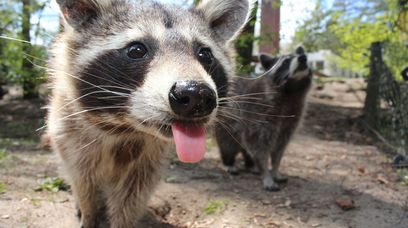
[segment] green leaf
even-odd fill
[[[220,200],[214,200],[216,201],[212,201],[208,203],[208,205],[204,208],[204,212],[208,215],[210,215],[216,213],[217,211],[225,206],[225,202]]]
[[[52,178],[46,177],[46,178],[39,180],[39,187],[38,185],[35,189],[35,191],[44,191],[57,192],[61,190],[65,190],[67,189],[67,185],[64,183],[63,179],[59,178]]]

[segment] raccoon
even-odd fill
[[[242,152],[246,168],[257,167],[262,177],[264,189],[271,191],[276,191],[280,190],[278,183],[286,182],[287,178],[278,171],[284,151],[301,119],[305,104],[305,98],[312,83],[312,73],[307,64],[307,58],[303,48],[299,47],[294,54],[278,57],[274,57],[264,54],[260,56],[260,62],[266,71],[262,77],[255,79],[235,78],[228,98],[224,98],[225,108],[220,109],[226,118],[217,125],[215,133],[223,163],[231,174],[238,174],[238,170],[234,165],[237,153]],[[272,169],[269,173],[269,156],[272,164]]]
[[[63,169],[71,186],[79,211],[81,226],[87,228],[105,226],[120,228],[134,227],[143,213],[150,195],[159,178],[159,169],[169,147],[174,141],[179,160],[194,164],[202,159],[205,151],[205,129],[212,125],[216,118],[220,99],[226,95],[229,80],[234,68],[229,44],[248,19],[251,3],[247,0],[204,0],[196,7],[189,9],[150,1],[110,0],[57,0],[64,20],[64,31],[59,35],[51,49],[52,56],[49,64],[52,92],[49,108],[47,125],[52,147],[60,155]]]

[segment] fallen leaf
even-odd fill
[[[353,200],[349,199],[337,198],[336,200],[336,204],[343,210],[345,211],[354,209],[355,208],[355,204]]]
[[[263,200],[262,203],[264,205],[270,205],[273,203],[271,201],[267,200]]]
[[[281,227],[282,225],[282,223],[277,221],[268,221],[267,225],[269,225],[273,227]]]
[[[287,207],[290,207],[291,205],[291,200],[288,199],[286,200],[284,205]]]
[[[365,174],[365,167],[363,166],[358,166],[358,168],[357,168],[360,173]]]
[[[381,184],[385,184],[385,185],[389,184],[389,181],[384,177],[386,176],[384,176],[380,174],[380,175],[377,176],[377,182],[378,180]]]

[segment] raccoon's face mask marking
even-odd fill
[[[311,75],[311,71],[307,64],[307,57],[303,48],[304,47],[298,47],[294,53],[290,55],[286,55],[283,57],[275,57],[265,54],[260,54],[260,61],[263,67],[267,71],[267,75],[271,77],[274,82],[278,85],[280,85],[284,83],[290,78],[295,80],[304,78],[309,75]]]
[[[179,156],[184,162],[196,162],[202,158],[205,145],[205,127],[214,120],[218,107],[218,99],[226,95],[229,77],[233,69],[228,51],[228,43],[240,29],[247,19],[250,5],[248,0],[203,0],[196,9],[186,10],[145,1],[135,3],[127,0],[57,0],[66,21],[66,32],[63,39],[67,44],[65,52],[69,62],[64,70],[77,77],[71,80],[75,88],[79,106],[86,111],[86,115],[94,122],[102,123],[102,130],[111,128],[122,129],[141,131],[166,140],[174,138]],[[195,147],[195,153],[190,152],[192,146]]]

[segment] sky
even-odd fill
[[[281,8],[281,39],[282,43],[289,43],[292,39],[294,35],[296,29],[299,25],[303,21],[309,17],[310,13],[314,8],[316,0],[282,0],[283,4]],[[51,4],[44,10],[41,22],[41,26],[51,33],[57,31],[59,23],[58,12],[58,7],[54,0],[52,0]],[[186,0],[159,0],[160,2],[167,3],[172,3],[177,4],[184,3]],[[39,20],[38,15],[33,16],[33,23]],[[327,5],[329,6],[332,4],[333,0],[325,0]]]

